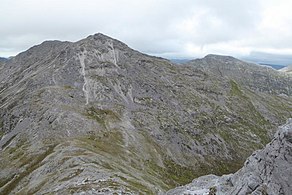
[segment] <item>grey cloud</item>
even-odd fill
[[[252,61],[258,63],[262,63],[278,65],[291,65],[292,63],[292,57],[291,55],[275,54],[262,52],[252,51],[249,56],[243,56],[242,59]]]
[[[259,48],[271,47],[279,47],[292,48],[292,41],[290,37],[286,36],[286,40],[280,36],[274,37],[272,32],[267,33],[259,31],[258,27],[262,21],[264,6],[263,0],[241,0],[237,1],[229,0],[207,0],[203,1],[199,0],[182,0],[178,1],[160,0],[136,1],[138,0],[113,0],[109,1],[97,0],[65,0],[61,1],[55,0],[17,0],[13,1],[7,0],[1,2],[0,56],[6,56],[9,54],[15,54],[47,39],[54,39],[75,41],[97,32],[101,32],[113,37],[119,39],[135,49],[151,54],[163,56],[185,56],[189,57],[208,53],[208,48],[215,44],[224,45],[239,42],[231,47],[242,51],[241,47],[250,48],[250,51],[255,51]],[[187,45],[206,49],[201,53],[195,53],[188,50]],[[239,55],[238,51],[234,51],[234,56]],[[213,48],[212,53],[216,52]]]

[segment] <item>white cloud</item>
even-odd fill
[[[55,39],[76,41],[93,33],[101,32],[119,39],[135,49],[151,54],[167,57],[200,57],[209,53],[217,53],[238,56],[247,55],[252,51],[292,54],[292,11],[291,13],[292,2],[288,0],[207,0],[203,1],[199,0],[109,0],[44,0],[40,1],[34,0],[2,0],[0,11],[0,56],[14,55],[34,45],[48,39]]]

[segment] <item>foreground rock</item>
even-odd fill
[[[289,195],[292,191],[292,187],[291,183],[292,177],[292,118],[287,123],[279,128],[275,135],[273,140],[263,149],[255,152],[247,159],[243,167],[239,171],[234,174],[224,175],[220,177],[213,175],[202,176],[194,180],[191,184],[171,190],[166,194],[187,194],[200,195],[207,194],[205,195],[214,194],[231,195],[236,194],[243,195],[247,194],[258,195],[263,195],[272,194],[270,195],[282,194]]]

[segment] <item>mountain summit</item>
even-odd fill
[[[99,33],[77,42],[46,41],[0,64],[0,162],[0,194],[65,194],[76,193],[99,194],[126,193],[159,194],[177,186],[188,183],[196,177],[207,174],[222,174],[234,172],[242,166],[246,158],[255,150],[261,148],[270,141],[278,125],[283,123],[292,115],[291,77],[287,74],[246,63],[230,57],[211,56],[182,65],[177,65],[165,59],[147,55],[129,48],[126,44]],[[260,81],[269,83],[268,88]]]

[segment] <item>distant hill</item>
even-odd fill
[[[9,59],[1,57],[0,58],[0,62],[5,61],[7,61]]]
[[[273,64],[259,63],[259,65],[268,66],[273,68],[277,70],[278,70],[282,69],[286,67],[285,65],[279,65]]]
[[[259,62],[257,59],[256,61],[243,59],[241,60],[247,61],[258,64],[263,66],[267,66],[271,67],[276,70],[278,70],[282,69],[286,67],[286,65],[280,64],[274,64],[262,62]],[[172,62],[178,64],[184,64],[192,60],[190,59],[168,59]]]
[[[169,59],[171,62],[179,64],[183,64],[188,62],[192,59]]]

